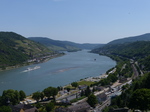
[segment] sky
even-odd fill
[[[135,36],[147,33],[150,33],[150,0],[0,0],[0,31],[10,31],[15,32],[25,37],[47,37],[56,40],[65,40],[74,42],[79,43],[107,43],[113,40],[117,39],[131,36]]]

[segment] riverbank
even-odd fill
[[[64,89],[62,91],[60,90],[56,96],[56,99],[60,99],[64,97],[64,98],[75,94],[79,92],[80,90],[77,88],[72,87],[71,84],[67,84],[69,85],[66,85],[62,87]],[[94,83],[99,81],[105,78],[107,78],[108,75],[106,74],[107,73],[103,74],[99,76],[86,78],[79,81],[77,81],[77,82],[79,86],[86,85],[86,87],[92,85],[90,84],[94,84]],[[28,96],[22,101],[19,103],[30,104],[36,103],[36,99],[35,101],[32,97],[32,94]],[[67,92],[67,88],[70,88],[70,92]],[[116,86],[119,84],[116,85],[117,82],[113,84]],[[61,92],[63,91],[65,91],[65,92]],[[47,99],[47,97],[44,98]],[[49,101],[46,102],[49,103]],[[95,80],[96,78],[96,82]]]
[[[5,71],[9,70],[14,69],[25,66],[39,63],[43,63],[49,61],[51,59],[59,57],[65,55],[64,53],[61,53],[57,54],[52,56],[52,55],[47,56],[47,58],[42,58],[44,59],[37,62],[37,61],[30,62],[26,62],[22,64],[20,64],[13,66],[8,66],[4,68],[6,69],[0,68],[0,71]]]
[[[21,90],[25,91],[26,94],[29,95],[36,91],[42,91],[44,87],[45,88],[50,86],[55,87],[62,86],[78,81],[87,77],[95,77],[106,72],[109,69],[115,66],[116,64],[114,61],[107,57],[103,56],[99,56],[98,54],[88,53],[88,52],[84,50],[82,51],[68,53],[67,51],[66,55],[56,58],[50,60],[42,63],[39,63],[32,65],[20,67],[19,68],[5,71],[2,71],[0,77],[0,86],[1,84],[0,92],[2,93],[3,91],[8,89]],[[36,66],[40,66],[40,68],[32,71],[26,72],[22,72],[26,69],[35,67]],[[96,59],[96,61],[93,60]]]

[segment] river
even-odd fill
[[[90,53],[89,54],[87,50],[81,50],[83,51],[73,52],[67,52],[66,55],[52,59],[46,62],[22,67],[6,71],[1,71],[0,74],[0,94],[2,94],[3,90],[11,89],[18,90],[23,90],[28,96],[32,93],[37,91],[41,91],[46,88],[50,86],[56,87],[59,86],[63,86],[75,81],[89,77],[93,77],[98,76],[104,73],[109,69],[115,66],[116,64],[117,63],[108,57],[104,56],[97,55],[99,54]],[[40,68],[33,70],[25,72],[22,72],[28,69],[26,68],[32,68],[36,66],[40,66]]]

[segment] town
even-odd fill
[[[59,90],[55,97],[56,103],[56,105],[61,105],[56,108],[55,107],[55,112],[102,112],[103,109],[111,104],[111,98],[115,97],[121,94],[124,88],[124,86],[133,84],[132,83],[132,80],[139,76],[139,75],[135,66],[135,63],[137,67],[137,64],[132,60],[130,60],[130,63],[134,72],[132,77],[128,78],[123,78],[119,80],[116,81],[110,85],[104,86],[99,85],[95,85],[95,83],[107,78],[109,75],[115,73],[117,68],[114,68],[109,71],[108,74],[104,74],[97,77],[91,77],[83,79],[78,82],[74,82],[70,84],[63,87],[58,87],[58,91]],[[16,111],[16,109],[20,109],[19,110],[23,109],[24,111],[27,110],[32,110],[32,109],[34,110],[29,112],[35,112],[35,110],[41,112],[44,110],[39,110],[37,107],[38,104],[40,108],[42,104],[43,105],[45,105],[51,102],[52,102],[52,98],[44,97],[43,95],[43,98],[36,96],[37,91],[30,96],[28,96],[22,101],[20,101],[20,104],[13,106],[11,106],[12,110],[15,110],[12,112],[19,112],[21,111]],[[88,99],[90,94],[93,94],[98,102],[93,105],[93,104],[88,103]],[[129,109],[124,108],[122,109],[121,107],[121,111],[123,111],[127,112]],[[123,64],[121,71],[126,68],[126,64]],[[113,112],[117,112],[119,111],[114,109]],[[67,106],[62,106],[62,105],[66,105]]]

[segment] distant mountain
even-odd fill
[[[29,37],[28,39],[32,40],[33,41],[37,42],[44,45],[50,49],[56,51],[76,51],[81,50],[81,49],[70,45],[65,43],[61,41],[49,39],[50,38],[40,37]]]
[[[139,35],[139,36],[128,37],[120,39],[117,39],[110,42],[107,44],[118,44],[129,43],[139,41],[150,41],[150,33],[146,33],[148,34]]]
[[[104,46],[106,44],[95,44],[87,43],[81,44],[68,41],[62,41],[62,42],[67,44],[73,46],[77,47],[81,49],[92,49]]]
[[[136,42],[129,43],[119,44],[109,44],[105,46],[98,49],[91,50],[93,51],[91,52],[97,53],[102,55],[106,55],[111,57],[112,59],[114,56],[117,57],[122,57],[130,59],[134,59],[134,60],[138,61],[138,62],[140,66],[143,70],[150,71],[150,62],[149,64],[150,60],[150,41],[138,41]],[[118,58],[114,58],[116,59]]]
[[[13,32],[0,32],[0,68],[4,68],[8,66],[12,66],[23,63],[24,62],[31,58],[43,56],[49,54],[54,52],[50,50],[44,46],[40,44],[33,41],[29,40],[26,38],[20,35]]]
[[[102,48],[99,48],[99,53],[104,54],[111,54],[125,57],[130,58],[136,58],[134,57],[142,58],[146,57],[150,55],[150,41],[136,41],[138,42],[128,43],[122,44],[108,45]]]
[[[57,51],[76,51],[82,49],[91,49],[102,46],[104,44],[79,44],[67,41],[52,40],[52,39],[44,37],[29,37],[29,39],[37,42],[42,44],[46,46],[50,49]]]
[[[106,44],[102,47],[97,48],[92,50],[91,52],[99,53],[102,52],[108,52],[106,51],[111,52],[119,48],[119,46],[121,51],[124,49],[124,46],[128,45],[128,44],[140,41],[150,41],[150,33],[146,33],[148,34],[139,35],[139,36],[130,37],[119,39],[114,40]],[[122,45],[123,47],[121,47]]]

